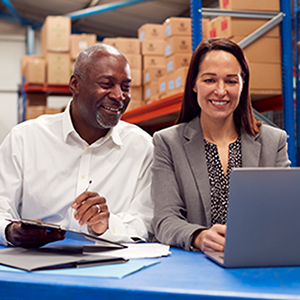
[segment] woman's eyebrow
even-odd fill
[[[218,74],[212,73],[203,73],[203,75],[202,73],[200,77],[204,76],[208,76],[206,75],[211,76],[215,76]]]

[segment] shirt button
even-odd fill
[[[84,179],[86,177],[83,173],[83,175],[81,175],[81,178]]]
[[[114,228],[111,230],[114,235],[116,232],[116,230]]]
[[[86,151],[87,152],[89,153],[90,152],[90,148],[87,148]]]

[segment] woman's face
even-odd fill
[[[233,120],[233,113],[239,103],[240,96],[243,86],[243,81],[241,75],[241,67],[234,55],[222,50],[214,50],[207,53],[200,65],[199,71],[193,91],[197,93],[197,100],[201,110],[201,118],[209,118],[215,120],[224,120],[230,118]]]

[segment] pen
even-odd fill
[[[92,180],[90,179],[87,186],[85,190],[85,192],[88,191],[89,188],[92,182]],[[74,218],[75,217],[77,209],[76,208],[73,214]],[[82,203],[84,203],[83,201]]]
[[[92,180],[90,179],[86,188],[85,191],[89,191],[88,190],[92,182]]]

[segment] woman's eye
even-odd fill
[[[229,84],[236,84],[239,82],[235,80],[230,80],[226,82]]]
[[[204,82],[209,83],[213,83],[214,81],[214,79],[205,79]]]

